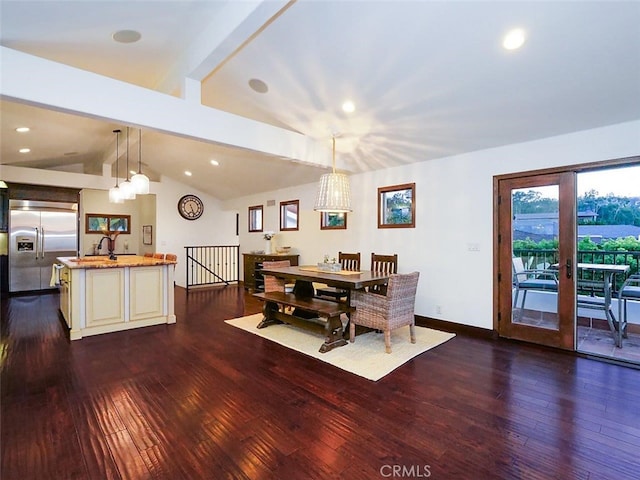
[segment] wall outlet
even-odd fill
[[[436,314],[441,315],[442,313],[442,307],[441,305],[437,305],[436,304],[435,309]]]
[[[480,251],[480,247],[478,243],[468,243],[467,246],[468,251]]]

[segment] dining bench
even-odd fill
[[[263,311],[264,319],[258,324],[257,328],[264,328],[274,324],[283,323],[324,334],[326,338],[319,350],[323,354],[335,348],[346,345],[344,329],[340,315],[352,312],[353,308],[344,303],[312,297],[300,296],[293,293],[278,292],[269,292],[255,293],[254,296],[264,301]],[[280,310],[280,305],[294,308],[292,314]]]

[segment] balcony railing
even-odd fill
[[[624,281],[629,275],[640,273],[640,251],[577,251],[577,263],[584,263],[620,265],[629,265],[630,269],[625,276],[621,275],[617,275],[612,289],[616,293]],[[526,268],[547,268],[559,264],[558,251],[553,249],[537,250],[524,250],[514,250],[514,256],[521,257]],[[595,294],[593,287],[588,287],[589,284],[600,283],[603,281],[603,273],[588,271],[583,271],[578,269],[577,277],[578,283],[578,293],[589,294]]]
[[[230,282],[239,282],[239,246],[186,246],[186,287],[188,292],[190,287],[199,286],[221,284],[229,285]]]

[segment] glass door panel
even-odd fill
[[[559,329],[558,312],[558,276],[559,188],[558,184],[549,186],[518,188],[511,191],[511,203],[512,215],[511,230],[513,267],[512,278],[512,289],[513,305],[511,313],[511,322],[555,330]]]
[[[575,299],[574,277],[575,263],[575,174],[569,172],[504,179],[498,182],[498,272],[499,335],[506,337],[574,350],[575,346]]]
[[[619,167],[580,172],[577,176],[577,230],[576,234],[577,254],[577,351],[640,364],[640,165]]]

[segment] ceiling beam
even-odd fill
[[[325,167],[331,164],[330,153],[322,143],[298,133],[259,122],[151,90],[0,46],[0,55],[3,64],[0,86],[0,97],[50,109],[161,132],[267,154],[281,158]]]
[[[260,1],[228,2],[224,3],[220,13],[213,18],[210,24],[191,44],[188,50],[184,51],[171,70],[157,87],[158,92],[172,93],[178,90],[183,97],[189,94],[183,83],[187,78],[200,82],[210,75],[231,58],[293,4],[296,0],[258,0]]]

